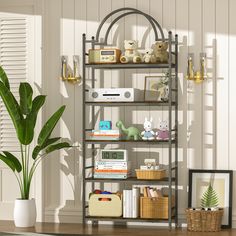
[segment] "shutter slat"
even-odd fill
[[[19,61],[26,61],[27,58],[25,57],[3,57],[2,56],[1,61],[14,61],[12,60]]]
[[[24,38],[26,42],[26,33],[25,32],[21,33],[10,33],[10,34],[7,32],[1,35],[3,36],[1,38],[2,40],[6,39],[17,38],[15,39]],[[7,43],[7,40],[6,41]]]
[[[27,46],[26,43],[18,42],[17,42],[13,44],[7,43],[1,43],[0,48],[10,48],[8,47],[12,48],[25,47]]]

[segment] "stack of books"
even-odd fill
[[[120,131],[118,130],[92,130],[91,134],[90,132],[90,137],[91,139],[102,140],[119,140],[121,136]]]
[[[134,188],[131,190],[123,190],[123,217],[126,218],[138,218],[139,216],[139,212],[140,212],[139,208],[140,196],[140,188],[136,187],[138,188]]]
[[[94,174],[94,178],[114,179],[127,179],[129,176],[130,178],[131,170],[131,163],[128,161],[96,161],[95,163]]]

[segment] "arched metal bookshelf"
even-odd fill
[[[165,38],[163,31],[159,23],[151,16],[141,11],[134,8],[122,8],[113,11],[102,20],[96,32],[96,36],[89,39],[87,39],[85,34],[83,34],[83,99],[82,103],[83,107],[83,142],[82,146],[83,150],[83,223],[91,221],[96,224],[99,221],[111,221],[132,222],[136,221],[145,222],[168,223],[169,228],[170,230],[174,222],[176,227],[178,224],[178,143],[178,35],[173,36],[172,32],[168,32],[168,38]],[[168,220],[155,219],[102,217],[93,217],[88,215],[87,211],[88,207],[87,203],[88,197],[86,191],[88,182],[94,187],[94,183],[124,183],[158,185],[163,185],[168,186],[169,201],[168,202]],[[88,59],[87,49],[95,49],[95,47],[101,47],[108,46],[108,37],[111,29],[119,20],[126,16],[134,14],[140,15],[147,19],[154,32],[156,41],[167,41],[169,50],[168,49],[169,56],[168,63],[164,64],[146,64],[142,63],[136,64],[123,64],[119,63],[115,64],[89,64]],[[95,112],[94,107],[138,106],[163,106],[167,108],[168,112],[169,132],[174,135],[174,138],[169,138],[169,140],[156,141],[145,141],[141,140],[137,141],[123,140],[108,141],[100,140],[90,140],[86,138],[86,131],[94,129],[95,122]],[[94,150],[96,144],[104,145],[113,143],[120,144],[130,143],[144,145],[165,145],[168,149],[168,177],[161,180],[141,180],[134,177],[122,180],[120,179],[96,179],[92,177],[86,177],[86,171],[90,169],[94,168],[94,161],[95,157]],[[170,89],[168,101],[166,102],[150,102],[146,101],[132,102],[92,102],[86,101],[86,83],[87,79],[90,79],[92,88],[95,86],[95,70],[112,70],[115,69],[136,69],[138,72],[138,69],[161,69],[166,71],[169,76],[168,84]],[[87,127],[87,121],[86,107],[91,107],[92,117],[91,128]],[[92,160],[92,165],[87,166],[86,163],[88,145],[91,145]],[[104,40],[101,40],[101,32],[107,20],[113,17],[105,33]],[[171,198],[174,193],[175,197],[175,205],[174,210],[171,206]],[[90,77],[86,78],[86,70],[90,70]],[[174,122],[171,121],[174,112]]]

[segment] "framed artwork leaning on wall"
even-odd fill
[[[232,204],[233,182],[233,170],[211,170],[189,169],[189,180],[188,203],[188,208],[201,208],[201,199],[204,193],[207,189],[210,183],[211,184],[218,197],[218,203],[220,204],[217,206],[224,209],[224,213],[222,221],[222,228],[232,228]]]
[[[144,93],[144,100],[146,101],[150,101],[167,102],[168,100],[169,90],[168,81],[168,77],[164,74],[160,75],[150,76],[145,76]]]

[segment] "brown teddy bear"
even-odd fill
[[[168,46],[168,42],[157,41],[152,47],[153,49],[154,54],[156,58],[156,62],[159,63],[168,63],[168,51],[167,53]]]

